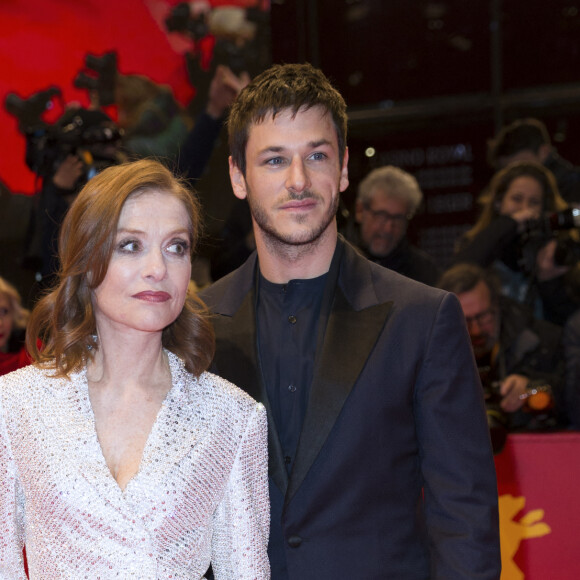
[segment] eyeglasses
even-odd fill
[[[384,210],[375,210],[371,209],[368,205],[364,205],[364,210],[368,212],[371,216],[373,220],[379,222],[383,225],[390,221],[395,225],[400,226],[404,225],[410,218],[411,216],[407,214],[392,214]]]
[[[466,322],[468,329],[475,321],[479,327],[486,326],[493,322],[495,315],[495,308],[492,306],[480,313],[469,317],[465,317]]]

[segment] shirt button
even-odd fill
[[[293,393],[296,391],[296,386],[292,384],[291,383],[288,387],[288,390]]]
[[[296,316],[292,315],[290,315],[289,317],[288,315],[288,320],[291,324],[295,324],[297,321],[297,320]]]
[[[288,539],[288,545],[293,548],[296,548],[300,546],[302,542],[302,538],[299,536],[293,535],[295,536],[290,536]]]

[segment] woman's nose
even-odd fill
[[[147,255],[145,259],[146,261],[143,273],[145,277],[160,280],[164,278],[167,272],[167,265],[162,251],[160,249],[156,250],[151,250]]]

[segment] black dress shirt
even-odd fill
[[[274,420],[286,460],[286,467],[290,475],[308,402],[314,368],[318,328],[327,274],[313,279],[292,280],[286,284],[274,284],[260,276],[257,312],[258,324],[258,345],[262,374]]]

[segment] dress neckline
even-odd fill
[[[90,399],[86,365],[80,374],[79,389],[79,397],[80,409],[86,418],[89,436],[87,442],[92,448],[94,458],[98,458],[97,467],[104,481],[109,481],[124,497],[146,469],[153,449],[158,445],[160,435],[159,430],[167,411],[168,403],[174,396],[180,387],[176,378],[176,372],[179,360],[174,354],[164,350],[168,357],[171,380],[171,387],[167,392],[158,410],[144,445],[138,469],[131,477],[123,488],[116,480],[107,463],[97,432],[95,414]]]

